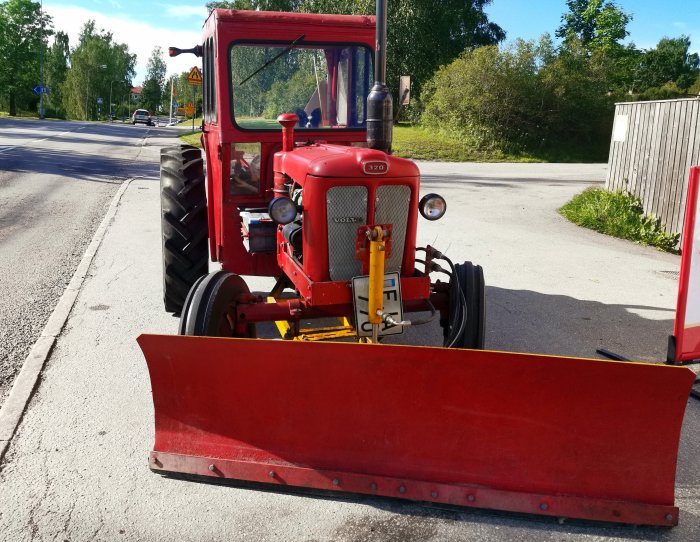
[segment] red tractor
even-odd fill
[[[378,340],[384,335],[400,333],[406,324],[402,312],[429,311],[440,314],[446,346],[482,348],[484,343],[484,282],[481,267],[468,263],[446,267],[452,276],[449,282],[430,283],[429,272],[441,268],[432,262],[443,255],[425,246],[420,268],[416,268],[416,232],[419,213],[428,220],[441,219],[447,204],[435,193],[419,198],[420,173],[413,162],[390,155],[392,101],[384,83],[385,63],[382,56],[373,64],[374,22],[370,17],[329,16],[214,10],[205,25],[205,44],[197,50],[203,61],[203,141],[207,166],[206,186],[199,149],[186,146],[163,149],[161,164],[165,310],[181,314],[181,334],[248,338],[254,335],[257,321],[285,322],[284,338],[358,336]],[[371,241],[381,239],[384,270],[377,278],[392,282],[385,309],[379,299],[368,313],[368,281]],[[252,296],[240,275],[276,276],[278,284],[268,296]],[[333,332],[301,330],[300,321],[328,316],[346,319]],[[208,275],[208,251],[223,271]],[[294,290],[295,299],[281,298],[284,289]],[[256,37],[265,35],[275,38],[262,41]],[[216,51],[222,42],[228,49]]]
[[[418,215],[433,221],[444,215],[447,203],[437,194],[420,195],[420,175],[415,163],[391,155],[392,101],[385,83],[386,0],[378,1],[376,17],[213,10],[204,25],[203,44],[187,51],[203,58],[203,143],[207,165],[205,178],[200,150],[187,145],[162,150],[161,168],[165,309],[180,314],[179,336],[143,335],[138,339],[149,367],[155,410],[156,438],[149,465],[154,471],[362,493],[467,506],[632,523],[675,525],[679,511],[673,504],[673,480],[682,417],[693,374],[671,367],[484,351],[484,282],[482,268],[469,262],[455,265],[434,247],[416,247]],[[446,349],[379,344],[383,337],[439,317]],[[267,295],[251,294],[241,275],[276,276],[276,285]],[[284,340],[255,339],[257,322],[275,322]],[[337,318],[338,323],[304,330],[303,320]],[[427,318],[407,320],[406,313],[431,313]],[[222,270],[208,274],[208,255]],[[447,281],[431,281],[430,273],[447,275]]]

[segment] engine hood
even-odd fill
[[[327,144],[315,144],[297,148],[292,151],[276,153],[274,159],[274,171],[285,174],[296,180],[304,179],[308,175],[316,177],[341,178],[360,178],[373,177],[382,178],[415,177],[419,175],[418,167],[412,161],[387,154],[381,151],[366,148]]]

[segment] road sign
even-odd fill
[[[37,85],[33,88],[33,92],[37,94],[48,94],[50,89],[49,88],[49,87]]]
[[[410,96],[411,80],[410,76],[400,76],[399,101],[401,105],[410,105]]]
[[[103,98],[99,97],[98,97],[96,101],[97,101],[97,104],[102,104],[103,102]]]
[[[201,72],[197,66],[194,66],[191,70],[187,78],[189,83],[189,84],[198,86],[202,85],[202,76]]]
[[[186,115],[191,116],[193,115],[194,111],[194,107],[192,102],[189,102],[184,108]]]

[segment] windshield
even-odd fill
[[[295,113],[299,118],[298,129],[353,129],[364,128],[366,120],[365,102],[372,83],[372,52],[368,47],[359,45],[310,45],[298,39],[292,44],[269,44],[237,43],[230,48],[230,64],[232,87],[232,113],[234,122],[241,128],[255,130],[280,130],[276,118],[280,113]]]

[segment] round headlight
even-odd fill
[[[421,214],[425,219],[433,221],[442,218],[446,211],[446,201],[438,194],[431,193],[424,196],[419,203],[419,210]]]
[[[268,205],[268,212],[273,221],[279,224],[285,225],[295,220],[297,213],[297,207],[293,201],[288,197],[284,196],[274,198]]]

